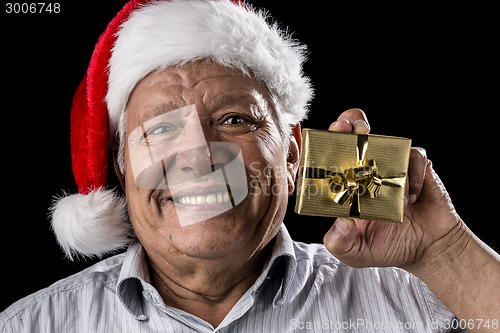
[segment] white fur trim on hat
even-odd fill
[[[80,194],[69,195],[55,200],[51,209],[52,227],[59,243],[69,259],[73,260],[80,255],[90,257],[100,257],[106,253],[121,249],[129,243],[131,231],[126,212],[126,200],[113,191],[100,188],[86,195]]]
[[[305,118],[310,100],[313,94],[310,82],[302,71],[306,48],[290,38],[275,25],[268,24],[264,13],[232,3],[228,0],[174,0],[152,2],[134,11],[122,25],[109,62],[108,92],[106,98],[110,119],[110,135],[115,135],[118,125],[120,114],[124,111],[130,95],[137,83],[148,74],[153,71],[202,59],[211,60],[222,65],[238,69],[247,74],[251,73],[259,80],[265,84],[280,106],[281,117],[287,124],[296,124]]]

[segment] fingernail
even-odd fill
[[[330,131],[334,129],[334,128],[337,123],[337,121],[334,122],[330,125],[328,130],[330,130]]]
[[[354,121],[352,125],[353,125],[354,131],[356,133],[368,133],[369,131],[369,127],[367,123],[363,120],[361,119],[357,119],[359,120]]]
[[[409,197],[408,203],[410,204],[414,204],[417,200],[417,195],[415,194],[411,194]]]
[[[329,130],[331,131],[335,130],[335,128],[337,125],[338,127],[340,123],[345,123],[349,124],[349,121],[346,119],[340,119],[342,120],[338,120],[333,123],[329,126]]]
[[[335,229],[339,232],[343,234],[345,234],[347,231],[349,227],[349,224],[347,220],[342,218],[337,218],[337,219],[334,224]]]
[[[406,207],[408,203],[408,197],[405,193],[404,200],[404,207]]]

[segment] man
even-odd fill
[[[75,96],[72,112],[72,147],[73,169],[80,193],[60,199],[53,209],[53,226],[61,246],[70,258],[80,255],[101,255],[129,244],[125,254],[114,256],[13,304],[0,315],[0,328],[6,332],[125,332],[186,331],[269,332],[314,331],[446,332],[463,330],[487,332],[499,330],[500,306],[500,257],[475,237],[460,219],[423,149],[412,149],[403,224],[338,218],[324,238],[325,246],[292,242],[283,223],[289,193],[293,192],[301,151],[300,121],[305,117],[312,90],[301,70],[304,48],[283,35],[275,26],[268,26],[262,16],[237,2],[197,0],[127,4],[108,27],[97,44],[88,71]],[[366,116],[359,108],[344,111],[328,130],[342,132],[369,133],[370,127]],[[127,212],[122,197],[105,188],[108,141],[116,160],[115,168],[126,195]]]

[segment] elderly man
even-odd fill
[[[301,72],[304,48],[284,35],[276,26],[269,26],[262,15],[236,1],[179,1],[129,2],[110,24],[98,42],[87,73],[75,96],[71,120],[73,169],[80,193],[59,199],[52,210],[54,230],[61,246],[69,257],[96,256],[128,246],[126,253],[116,255],[13,304],[0,315],[0,332],[288,332],[292,331],[401,332],[500,331],[500,257],[472,234],[459,217],[423,149],[412,149],[403,224],[338,218],[324,238],[325,246],[292,242],[283,223],[289,194],[293,192],[301,153],[300,121],[305,117],[312,90],[308,79]],[[369,133],[370,127],[366,116],[359,108],[344,111],[328,130],[340,132]],[[115,168],[126,195],[126,201],[116,193],[105,188],[108,141],[116,161]]]

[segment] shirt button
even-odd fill
[[[144,296],[147,301],[152,302],[153,300],[153,298],[150,292],[143,290],[145,291],[142,291],[143,296]]]

